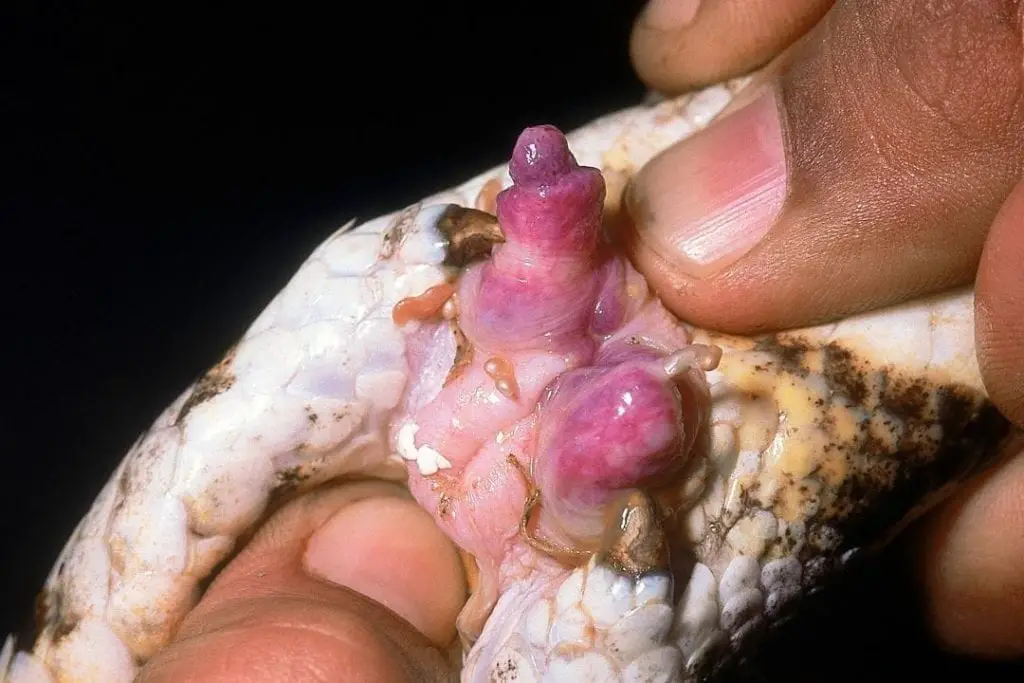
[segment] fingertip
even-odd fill
[[[660,252],[638,238],[635,233],[630,233],[626,241],[626,249],[633,264],[644,276],[652,290],[662,303],[679,318],[689,324],[727,334],[754,334],[782,329],[792,326],[789,322],[804,319],[792,317],[800,310],[799,304],[788,303],[800,298],[791,292],[790,282],[773,281],[770,273],[765,273],[765,279],[754,277],[740,267],[734,272],[727,272],[711,280],[699,280],[681,273],[673,262],[667,261]]]
[[[306,571],[319,578],[351,589],[387,607],[410,623],[439,647],[449,645],[455,639],[455,621],[467,595],[461,562],[452,544],[425,511],[409,500],[380,498],[363,500],[343,508],[310,538],[303,560]]]
[[[1023,451],[999,468],[987,473],[968,486],[926,523],[923,536],[923,587],[927,616],[937,639],[951,650],[969,655],[1000,659],[1024,656],[1024,575],[1020,570],[1020,558],[1024,556],[1024,455]]]
[[[311,680],[395,682],[450,680],[452,662],[447,648],[454,639],[454,624],[465,596],[462,565],[451,544],[423,510],[416,505],[407,490],[393,483],[366,481],[315,490],[286,504],[263,523],[239,554],[227,564],[179,626],[173,642],[146,663],[138,680],[153,683],[168,681],[230,681],[290,683]]]
[[[1010,194],[997,215],[987,236],[980,263],[976,285],[976,332],[981,370],[991,398],[1001,411],[1017,424],[1024,427],[1024,180]]]
[[[832,277],[821,264],[814,266],[807,257],[813,246],[798,222],[782,227],[778,223],[789,193],[787,160],[778,100],[773,88],[765,87],[747,95],[746,104],[728,113],[709,127],[670,148],[651,160],[631,181],[623,198],[630,221],[626,226],[624,243],[633,261],[669,309],[688,322],[723,332],[750,333],[814,322],[819,315],[837,308],[821,302],[822,276]]]
[[[835,0],[747,0],[739,2],[724,2],[720,0],[652,0],[636,20],[630,39],[630,54],[637,74],[649,87],[667,93],[678,93],[727,79],[751,71],[768,62],[813,26],[827,11]]]
[[[749,333],[818,324],[973,283],[985,239],[999,204],[1019,178],[1020,146],[1002,132],[1018,112],[1007,109],[1002,89],[978,89],[977,73],[967,73],[944,53],[930,54],[948,23],[914,23],[935,8],[842,4],[792,49],[766,69],[714,123],[657,155],[636,174],[627,197],[631,258],[674,313],[687,321],[728,332]],[[1019,378],[1011,391],[1000,375],[1020,377],[1023,358],[1010,341],[1022,334],[1020,325],[1003,322],[1011,315],[1022,321],[1020,300],[1010,301],[1004,287],[989,300],[984,281],[979,282],[979,327],[983,364],[995,400],[1008,414],[1021,415]],[[1000,48],[1006,21],[966,4],[957,18],[964,36],[993,34],[1001,39],[986,51],[985,73],[1000,73],[1013,55]],[[885,75],[894,69],[930,92],[950,69],[959,69],[955,89],[940,99],[949,104],[949,116],[935,116],[931,108],[905,96],[907,82]],[[1024,270],[1003,253],[993,258],[993,281]],[[700,8],[686,31],[694,31],[715,3]],[[885,42],[895,49],[878,54],[869,45]],[[912,62],[915,69],[904,74],[901,66]],[[986,343],[1001,351],[984,354]]]
[[[220,622],[216,627],[180,640],[150,659],[140,673],[136,683],[299,683],[312,680],[338,680],[380,683],[406,683],[410,681],[405,664],[393,651],[383,647],[378,634],[350,615],[336,612],[322,603],[298,604],[275,600],[263,600],[253,603],[237,603],[218,615]]]

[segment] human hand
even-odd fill
[[[1024,118],[1024,3],[1005,1],[938,2],[887,0],[785,0],[653,0],[634,26],[632,56],[641,79],[660,92],[677,93],[766,66],[718,123],[655,158],[638,174],[626,197],[636,228],[629,237],[632,258],[671,309],[685,319],[707,328],[749,333],[818,323],[975,281],[978,360],[989,395],[1009,419],[1024,427]],[[930,620],[940,641],[954,649],[979,655],[1012,656],[1024,653],[1024,453],[976,481],[931,517],[924,530],[924,584]]]
[[[138,683],[263,683],[282,683],[333,680],[397,683],[450,680],[453,670],[444,653],[455,640],[454,623],[466,592],[460,560],[449,540],[404,489],[392,484],[365,482],[308,494],[282,508],[261,528],[239,556],[229,563],[183,622],[173,642],[148,662],[137,679]]]

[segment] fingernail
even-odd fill
[[[669,31],[683,28],[693,22],[702,0],[651,0],[646,7],[641,20],[646,26],[659,30]]]
[[[769,91],[696,135],[667,150],[647,164],[636,176],[627,193],[627,206],[641,241],[688,276],[699,278],[708,277],[734,263],[758,244],[770,230],[782,208],[787,192],[787,166],[776,96]]]
[[[341,509],[309,538],[303,558],[305,572],[324,581],[349,588],[383,605],[407,621],[436,643],[446,644],[454,637],[454,623],[465,595],[461,562],[450,543],[430,517],[412,501],[398,498],[374,498],[352,503]]]

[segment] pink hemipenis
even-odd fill
[[[505,240],[493,247],[490,257],[465,268],[454,285],[454,315],[438,320],[436,291],[407,303],[395,319],[415,318],[420,326],[409,338],[413,383],[407,390],[407,412],[395,425],[394,446],[409,465],[409,490],[460,548],[477,559],[481,583],[460,620],[460,630],[470,638],[498,593],[499,583],[537,560],[530,553],[547,554],[546,562],[578,558],[599,547],[606,510],[624,490],[671,487],[680,477],[707,411],[705,371],[714,363],[709,353],[691,345],[690,332],[667,313],[626,259],[610,250],[601,230],[605,188],[600,171],[577,164],[563,135],[553,126],[540,126],[521,133],[508,166],[514,184],[497,196],[497,218]]]
[[[509,172],[514,184],[497,196],[497,216],[507,241],[557,257],[568,257],[584,263],[592,258],[597,246],[605,189],[603,178],[597,169],[579,166],[570,151],[565,137],[553,126],[540,126],[524,130],[518,139],[509,166]]]
[[[605,190],[603,178],[597,169],[579,166],[569,150],[564,136],[553,126],[541,126],[525,130],[517,141],[509,167],[514,184],[497,196],[497,216],[506,240],[494,249],[490,260],[466,272],[461,279],[459,292],[464,311],[461,323],[465,332],[480,343],[512,349],[529,347],[557,349],[583,341],[601,282],[599,270],[601,217]]]
[[[559,529],[570,537],[582,541],[599,535],[605,507],[622,491],[662,483],[680,470],[686,459],[687,435],[694,423],[683,414],[683,401],[674,380],[666,374],[661,363],[646,361],[627,361],[620,364],[577,371],[584,381],[569,381],[563,386],[557,386],[540,411],[540,428],[535,465],[535,471],[545,517],[550,515]]]

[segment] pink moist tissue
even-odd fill
[[[439,387],[413,387],[411,396],[434,395],[415,408],[397,428],[398,449],[411,461],[411,491],[459,546],[474,557],[480,569],[480,590],[467,608],[462,626],[471,632],[501,590],[502,576],[515,576],[516,567],[547,553],[563,561],[597,552],[608,513],[630,490],[657,490],[677,481],[706,418],[709,391],[703,374],[717,363],[716,348],[692,344],[688,329],[670,317],[629,264],[609,246],[601,227],[606,188],[600,171],[578,165],[562,133],[550,125],[526,129],[516,143],[509,168],[513,184],[497,196],[497,219],[504,237],[488,258],[465,269],[456,284],[447,320],[425,320],[413,339],[436,345],[438,331],[458,331],[451,371],[444,375],[414,368],[410,376]],[[411,357],[431,357],[425,348]]]

